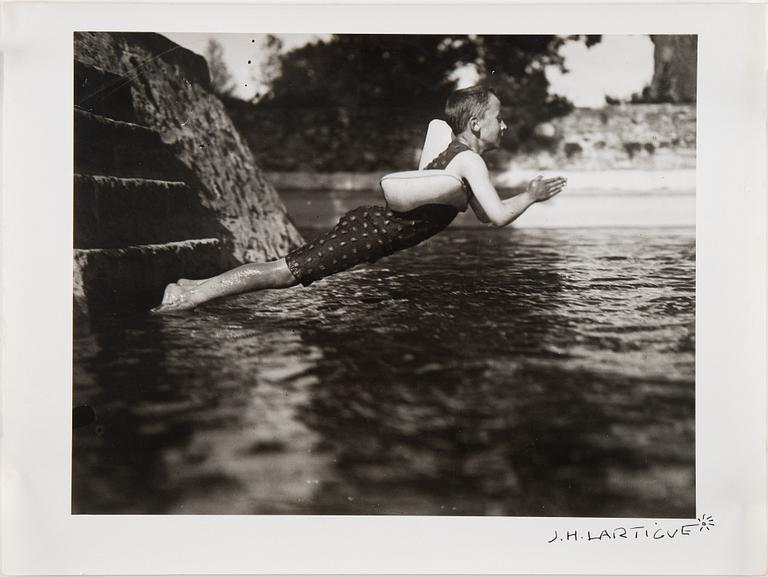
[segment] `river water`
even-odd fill
[[[74,405],[77,409],[73,437],[73,513],[506,515],[551,516],[693,517],[695,513],[694,456],[694,367],[695,235],[693,229],[475,230],[452,228],[416,248],[305,287],[243,295],[210,303],[195,311],[171,316],[103,317],[77,321],[74,340]]]

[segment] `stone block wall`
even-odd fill
[[[607,170],[623,169],[646,170],[694,169],[696,164],[696,104],[627,104],[596,109],[576,109],[571,114],[540,127],[540,131],[550,142],[537,151],[512,154],[497,152],[497,167],[504,168],[538,169]]]
[[[232,233],[234,244],[234,257],[240,261],[255,261],[273,258],[284,254],[301,240],[276,193],[257,165],[250,150],[233,125],[221,101],[211,90],[207,65],[203,58],[177,45],[159,34],[82,32],[75,35],[75,56],[79,61],[125,78],[129,81],[134,115],[138,123],[158,132],[164,143],[171,146],[176,156],[189,170],[204,206],[216,213],[222,225]]]

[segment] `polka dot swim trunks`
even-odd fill
[[[365,262],[372,263],[383,257],[418,244],[445,229],[459,213],[458,209],[452,206],[440,204],[427,204],[407,212],[396,212],[382,206],[363,206],[346,213],[331,231],[286,255],[287,264],[294,277],[306,287],[315,281]],[[468,149],[460,140],[455,140],[425,168],[444,169],[457,154]]]
[[[292,274],[305,287],[315,281],[365,262],[371,263],[400,250],[414,246],[443,230],[451,223],[458,213],[456,207],[440,204],[428,204],[405,213],[393,211],[383,206],[367,206],[359,207],[343,215],[333,229],[287,255],[286,262]]]

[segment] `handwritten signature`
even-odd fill
[[[547,541],[548,544],[560,542],[617,540],[624,539],[647,539],[652,540],[673,539],[708,531],[715,527],[713,515],[703,514],[697,518],[697,522],[665,527],[660,527],[658,522],[654,522],[653,525],[641,525],[629,527],[616,527],[608,529],[581,531],[577,530],[560,532],[556,529],[551,539]]]

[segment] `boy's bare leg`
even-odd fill
[[[205,302],[218,298],[263,289],[288,288],[299,283],[290,271],[284,258],[274,262],[246,264],[211,278],[194,281],[182,279],[177,283],[171,283],[166,288],[161,305],[151,310],[155,312],[162,312],[184,310],[193,308]]]
[[[201,284],[211,279],[205,278],[207,279],[188,279],[182,278],[177,281],[177,284],[182,287],[183,287]]]

